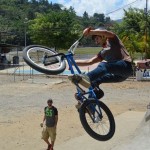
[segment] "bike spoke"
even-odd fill
[[[92,107],[90,106],[88,106],[89,110],[91,107],[91,110],[93,106],[95,110],[95,111],[93,115],[94,118],[92,120],[91,115],[90,113],[86,113],[86,114],[85,116],[88,123],[91,129],[96,133],[102,135],[107,135],[109,131],[110,127],[110,123],[108,118],[104,111],[101,109],[100,108],[101,112],[99,110],[98,106],[93,105]],[[101,116],[102,115],[102,119],[98,116]],[[91,111],[93,111],[92,109]]]

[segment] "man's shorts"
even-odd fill
[[[55,141],[56,137],[56,127],[45,127],[44,129],[43,127],[42,136],[43,141],[44,140],[48,140],[49,136],[51,140],[51,141]]]

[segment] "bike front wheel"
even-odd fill
[[[95,139],[101,141],[106,141],[112,138],[115,132],[115,121],[113,116],[110,110],[103,102],[99,101],[95,101],[94,99],[92,99],[85,101],[82,105],[80,111],[80,120],[83,127],[88,134]]]
[[[24,60],[29,66],[38,71],[47,74],[54,75],[62,73],[65,69],[66,67],[66,63],[64,59],[64,55],[62,54],[59,55],[57,52],[47,47],[39,45],[32,45],[25,47],[23,51],[23,58]]]

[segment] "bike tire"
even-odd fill
[[[104,103],[100,101],[96,101],[94,99],[86,100],[82,105],[80,109],[79,115],[80,115],[80,120],[82,125],[86,132],[87,132],[91,137],[99,141],[106,141],[112,138],[115,132],[115,120],[114,120],[113,114],[111,113],[110,109]],[[93,120],[91,118],[90,119],[87,119],[87,117],[86,116],[90,116],[90,113],[89,113],[87,108],[89,108],[90,105],[94,106],[96,108],[96,107],[99,107],[101,111],[103,113],[102,115],[103,115],[103,118],[99,122],[97,122],[97,124],[93,122]],[[102,132],[103,132],[103,127],[105,131],[107,126],[109,125],[108,130],[107,132],[103,134]],[[98,133],[96,132],[97,130],[96,129],[93,129],[94,126],[96,124],[97,127],[98,127],[98,132],[100,132],[100,133]],[[106,118],[104,118],[104,112],[108,118],[108,120],[106,121]],[[93,123],[93,126],[90,126],[90,123]],[[105,122],[105,124],[104,125],[102,125],[103,121]],[[102,132],[101,132],[100,127],[102,127]],[[97,125],[98,125],[98,123],[99,123],[99,125],[102,125],[102,126],[99,126],[99,127]],[[107,123],[109,124],[105,127],[105,125]],[[90,120],[91,119],[91,122],[89,123]]]
[[[66,66],[66,63],[63,56],[65,55],[56,55],[59,54],[55,51],[47,47],[39,45],[31,45],[26,47],[23,50],[23,58],[26,63],[32,68],[42,73],[52,75],[56,75],[61,73],[65,70]],[[46,58],[47,56],[47,60],[49,64],[50,65],[45,65],[44,62]],[[55,55],[54,57],[52,56]]]

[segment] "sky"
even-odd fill
[[[124,15],[124,13],[123,9],[121,9],[117,11],[114,10],[116,10],[123,7],[127,10],[129,7],[143,9],[146,7],[146,0],[53,0],[49,0],[49,2],[62,4],[64,7],[69,8],[71,6],[73,7],[75,11],[78,16],[83,16],[83,14],[85,11],[87,12],[89,16],[93,16],[94,13],[101,13],[105,14],[105,17],[109,17],[113,20],[121,19]],[[150,0],[147,0],[148,2],[148,10],[150,10]],[[128,4],[132,3],[133,4],[129,5]],[[126,6],[127,4],[129,6]],[[109,13],[112,12],[114,13]],[[127,7],[124,7],[125,6]],[[113,12],[114,11],[116,12]]]

